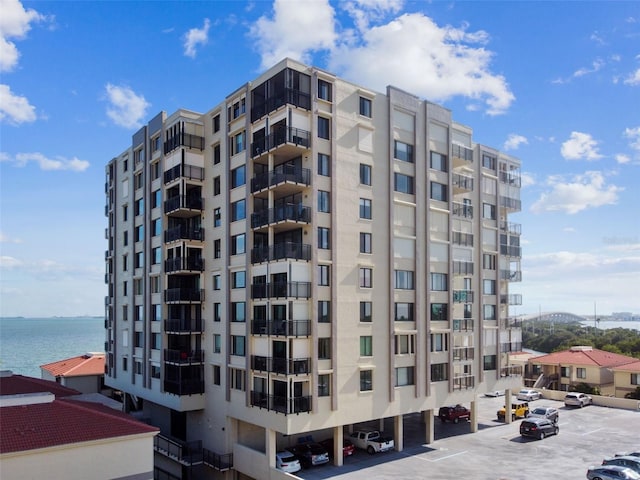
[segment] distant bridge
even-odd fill
[[[579,322],[583,322],[589,320],[585,317],[581,316],[572,313],[566,312],[542,312],[538,314],[524,315],[517,318],[521,321],[543,321],[563,323]]]

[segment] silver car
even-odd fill
[[[640,480],[640,475],[628,468],[624,467],[610,465],[612,466],[599,466],[589,467],[586,476],[587,480]]]
[[[523,389],[518,392],[517,396],[517,400],[530,401],[536,400],[542,398],[542,396],[540,392],[534,389]]]
[[[630,456],[621,456],[619,457],[607,458],[603,460],[602,465],[616,465],[626,467],[631,469],[640,474],[640,457]]]
[[[564,402],[565,406],[577,406],[581,408],[586,405],[590,405],[592,402],[592,397],[583,393],[576,392],[572,392],[565,395]]]
[[[556,423],[558,422],[559,414],[557,409],[549,406],[539,406],[529,412],[528,418],[544,418]]]

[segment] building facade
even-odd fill
[[[336,446],[354,424],[392,418],[397,449],[402,449],[402,415],[425,411],[427,442],[433,435],[433,410],[447,403],[474,403],[478,392],[521,387],[521,369],[508,365],[508,352],[521,350],[521,331],[510,321],[509,306],[522,301],[509,287],[521,278],[520,226],[508,218],[520,209],[520,160],[473,141],[471,128],[455,123],[449,110],[390,86],[383,95],[287,58],[255,80],[240,87],[206,114],[180,110],[171,115],[159,114],[132,136],[132,145],[107,164],[105,185],[108,247],[106,254],[106,384],[126,393],[128,410],[138,409],[162,429],[157,441],[175,442],[184,459],[178,469],[168,463],[160,469],[186,479],[197,465],[209,465],[198,476],[254,478],[258,468],[273,471],[275,453],[301,436],[334,437]]]

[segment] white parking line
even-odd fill
[[[603,428],[598,428],[598,429],[583,433],[580,435],[582,436],[591,435],[589,434],[595,433],[601,430],[603,430]]]
[[[454,457],[468,452],[466,451],[463,451],[459,452],[442,457],[432,460],[430,459],[427,460],[434,462],[438,462],[438,461]]]

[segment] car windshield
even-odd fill
[[[546,409],[540,408],[535,408],[532,413],[535,414],[543,415],[547,413]]]

